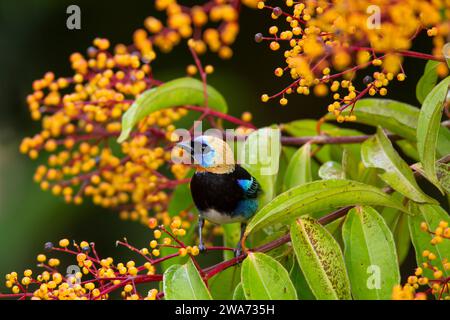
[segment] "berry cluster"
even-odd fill
[[[46,255],[42,253],[37,256],[38,267],[44,270],[36,275],[31,269],[25,270],[21,276],[16,272],[12,272],[6,275],[6,287],[10,289],[12,293],[0,294],[0,297],[39,300],[87,300],[108,299],[116,292],[120,292],[121,298],[129,300],[153,300],[162,298],[158,284],[162,279],[162,274],[158,273],[158,266],[164,261],[178,257],[188,256],[195,261],[195,257],[200,253],[197,246],[186,246],[181,239],[186,236],[186,229],[190,227],[191,216],[168,218],[168,226],[157,226],[157,220],[153,218],[149,220],[149,226],[153,231],[154,238],[147,247],[139,249],[128,243],[126,239],[116,243],[136,253],[142,258],[143,263],[139,264],[133,260],[126,262],[115,262],[112,257],[101,258],[97,252],[94,243],[83,242],[70,244],[69,239],[61,239],[57,246],[49,242],[45,244]],[[75,258],[75,264],[67,267],[66,272],[61,272],[61,260],[53,257],[49,259],[48,254],[63,253],[71,255]],[[144,283],[154,284],[154,288],[144,292],[137,286]],[[162,248],[170,248],[171,252],[162,256],[161,252]],[[208,247],[211,250],[223,248]]]
[[[47,156],[47,161],[37,168],[34,179],[42,188],[64,198],[67,203],[81,204],[85,197],[91,198],[96,205],[119,210],[122,217],[147,223],[149,216],[165,216],[171,193],[178,185],[188,182],[186,176],[189,168],[183,165],[171,163],[170,159],[173,133],[179,120],[186,116],[188,106],[154,112],[141,121],[129,140],[119,145],[115,142],[120,133],[122,116],[141,93],[163,83],[154,77],[152,63],[157,58],[156,48],[163,52],[169,51],[184,38],[188,38],[188,46],[198,62],[197,54],[203,53],[207,47],[223,58],[231,57],[232,52],[229,47],[237,36],[240,1],[210,1],[201,6],[190,8],[180,5],[174,0],[159,0],[155,2],[156,9],[167,12],[167,26],[152,16],[145,20],[145,28],[134,32],[132,45],[117,44],[113,49],[108,39],[96,38],[86,54],[75,53],[69,58],[74,74],[69,77],[57,77],[50,71],[41,79],[33,82],[33,93],[26,98],[33,120],[41,121],[42,129],[38,134],[24,139],[19,150],[34,160],[41,155]],[[185,72],[192,77],[199,72],[203,80],[214,71],[213,66],[188,65]],[[242,1],[249,6],[256,6],[256,1]],[[216,30],[209,22],[220,24]],[[194,111],[206,112],[207,110],[198,109]]]
[[[393,293],[393,299],[398,300],[423,300],[427,299],[428,295],[433,295],[438,299],[450,300],[450,291],[449,289],[450,277],[445,276],[450,269],[450,262],[446,256],[441,261],[437,255],[438,248],[435,250],[424,250],[421,255],[425,261],[415,271],[414,275],[408,277],[407,283],[403,286],[399,285],[394,288]],[[430,234],[431,236],[430,244],[433,246],[439,245],[444,241],[450,241],[450,229],[448,221],[440,221],[435,230],[430,230],[426,222],[421,222],[421,230]],[[420,292],[416,292],[422,286],[427,286],[425,290]]]
[[[294,93],[308,96],[311,92],[318,96],[325,96],[331,91],[334,102],[328,105],[328,111],[334,114],[338,122],[357,120],[353,113],[355,102],[367,95],[387,95],[387,85],[394,80],[402,81],[406,78],[402,65],[404,57],[413,57],[443,61],[442,49],[450,32],[450,7],[447,2],[418,0],[414,1],[345,1],[341,0],[325,1],[301,1],[285,0],[286,10],[279,7],[273,7],[262,1],[258,2],[257,8],[271,11],[271,19],[286,21],[286,28],[279,25],[271,25],[266,36],[261,33],[255,35],[255,42],[267,41],[271,50],[277,51],[284,47],[284,66],[277,67],[274,72],[278,78],[286,74],[291,78],[291,84],[274,95],[263,94],[260,99],[265,102],[276,98],[282,106],[288,103],[287,95]],[[410,51],[413,41],[424,30],[433,40],[434,47],[432,55]],[[448,72],[446,64],[442,62],[437,69],[440,76],[445,76]],[[369,69],[371,73],[363,78],[361,85],[357,73],[364,69]]]

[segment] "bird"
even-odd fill
[[[261,184],[244,168],[235,162],[233,150],[223,139],[210,135],[203,135],[186,142],[181,142],[176,145],[187,153],[189,159],[196,170],[190,182],[190,190],[194,204],[199,212],[198,222],[199,248],[200,252],[205,252],[206,248],[203,242],[202,233],[205,219],[216,224],[223,224],[241,222],[241,238],[234,251],[236,256],[240,255],[242,251],[241,241],[246,227],[246,222],[258,211],[258,200],[262,193]]]

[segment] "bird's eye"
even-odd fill
[[[205,154],[209,153],[211,149],[210,148],[208,145],[204,144],[202,144],[202,153]]]

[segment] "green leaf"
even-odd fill
[[[192,206],[193,202],[190,190],[189,183],[184,183],[177,186],[172,193],[170,201],[168,207],[168,212],[171,217],[179,215],[181,211],[185,210],[191,206]],[[194,171],[191,171],[186,177],[191,177]]]
[[[279,167],[279,162],[281,150],[280,133],[279,129],[263,128],[251,133],[245,142],[238,155],[239,162],[261,185],[263,192],[260,201],[260,205],[269,202],[274,196],[276,192],[276,180]]]
[[[282,130],[294,137],[312,137],[317,136],[317,128],[318,120],[303,119],[302,120],[298,120],[285,124],[281,125]],[[315,153],[315,157],[322,163],[333,160],[338,161],[332,157],[335,150],[338,150],[340,156],[342,153],[342,147],[350,148],[354,154],[359,155],[359,144],[345,144],[341,145],[322,145],[319,150]],[[320,128],[322,134],[335,137],[342,136],[349,136],[362,135],[362,132],[352,129],[342,128],[329,123],[323,123]]]
[[[242,283],[239,283],[236,287],[233,294],[233,300],[246,300],[244,293],[243,286],[242,288]]]
[[[345,173],[342,168],[341,164],[338,163],[334,161],[328,161],[321,166],[318,173],[320,177],[324,180],[337,179],[345,179]]]
[[[394,236],[394,240],[396,245],[399,267],[403,263],[407,256],[411,247],[411,240],[409,232],[408,221],[408,215],[403,213],[395,208],[391,208],[385,207],[381,212],[381,216],[383,217]],[[404,196],[397,192],[394,192],[392,197],[399,201],[403,201]]]
[[[342,235],[342,228],[345,218],[346,217],[342,217],[340,218],[335,220],[325,225],[325,227],[327,230],[333,237],[343,250],[344,246]]]
[[[302,119],[300,120],[296,120],[282,125],[282,129],[292,136],[298,137],[311,136],[317,136],[317,125],[318,121],[310,119]],[[353,129],[342,128],[332,124],[328,123],[323,123],[320,128],[322,133],[331,136],[348,136],[361,135],[361,132]]]
[[[448,193],[450,193],[450,164],[446,163],[437,163],[436,166],[436,171],[439,182],[443,189]]]
[[[225,247],[235,248],[239,242],[240,238],[241,230],[241,224],[239,223],[229,223],[231,224],[226,224],[222,225],[223,231],[223,243]],[[228,260],[233,258],[234,256],[234,251],[224,250],[223,253],[224,260]]]
[[[214,300],[233,300],[233,293],[240,280],[240,266],[233,266],[235,267],[228,268],[212,277],[208,282],[209,289],[212,296]]]
[[[287,190],[299,185],[312,181],[311,160],[311,145],[308,143],[302,147],[298,149],[291,159],[286,170],[284,177],[284,190]]]
[[[426,64],[425,69],[423,74],[419,80],[416,87],[416,94],[417,100],[421,103],[423,103],[424,99],[433,88],[435,86],[438,79],[438,75],[436,69],[440,62],[435,61],[430,59]]]
[[[244,234],[248,235],[251,231],[262,228],[276,223],[289,222],[293,219],[307,213],[311,213],[324,210],[328,210],[351,205],[379,205],[398,208],[400,210],[407,211],[402,205],[383,192],[378,188],[358,182],[349,180],[322,180],[305,184],[291,189],[281,194],[275,198],[258,212],[256,214],[249,223]]]
[[[376,127],[381,126],[389,131],[409,140],[416,143],[416,132],[419,115],[419,109],[411,105],[393,100],[368,98],[359,100],[358,101],[355,106],[354,113],[357,117],[356,122]],[[450,149],[450,130],[441,126],[438,139],[438,153],[442,156],[447,155]],[[335,116],[327,114],[326,119],[333,120]]]
[[[206,286],[191,259],[189,259],[187,263],[183,265],[174,265],[165,271],[163,278],[163,288],[166,300],[211,300],[212,298]]]
[[[354,109],[354,113],[357,118],[357,122],[373,126],[381,126],[386,129],[410,140],[415,141],[415,128],[416,128],[419,111],[416,107],[405,103],[387,99],[379,99],[369,98],[358,100]]]
[[[427,179],[443,192],[442,187],[441,187],[437,178],[435,165],[436,159],[436,149],[438,142],[438,136],[440,128],[440,119],[441,119],[445,101],[450,83],[450,76],[440,82],[426,97],[420,111],[417,129],[417,146],[421,162]],[[450,151],[450,147],[447,152],[447,155]]]
[[[411,247],[411,240],[409,231],[408,220],[408,214],[399,213],[398,218],[395,223],[395,227],[392,231],[393,233],[397,251],[399,266],[404,262],[408,255]]]
[[[407,140],[398,140],[395,142],[404,154],[410,158],[416,161],[419,161],[419,156],[417,151],[416,144]]]
[[[400,283],[400,274],[394,238],[392,234],[384,220],[377,211],[370,207],[357,207],[349,211],[345,220],[342,232],[345,246],[344,255],[352,290],[353,297],[358,300],[384,300],[391,299],[392,292],[392,288],[396,285]]]
[[[376,135],[366,140],[362,145],[361,151],[363,164],[367,167],[372,167],[381,169],[385,172],[379,174],[379,177],[394,189],[409,198],[417,202],[421,202],[436,203],[436,201],[422,192],[416,182],[412,171],[404,160],[400,157],[383,131],[379,126]]]
[[[342,159],[342,168],[345,174],[345,178],[347,179],[354,180],[358,180],[359,176],[358,167],[358,161],[347,146],[343,148]]]
[[[148,115],[159,110],[187,105],[192,105],[205,106],[205,98],[203,82],[193,78],[180,78],[165,83],[155,88],[150,89],[142,93],[126,112],[122,119],[122,131],[118,140],[119,144],[126,140],[129,136],[134,126],[141,120]],[[227,104],[223,96],[217,90],[207,85],[208,107],[221,112],[226,113],[228,109]]]
[[[315,220],[309,217],[302,217],[291,224],[291,241],[300,267],[311,290],[317,299],[330,300],[343,300],[351,299],[350,285],[341,250],[338,244],[333,238],[329,232]]]
[[[281,177],[284,177],[289,163],[292,157],[298,149],[291,147],[285,146],[281,148],[280,159],[278,175],[276,181],[276,187],[275,194],[278,194],[284,191],[284,179],[281,179]]]
[[[442,220],[450,223],[450,219],[448,214],[444,209],[439,206],[433,205],[416,205],[418,206],[413,206],[411,210],[416,214],[408,217],[409,228],[412,241],[416,254],[417,265],[422,267],[422,263],[427,261],[427,258],[422,255],[423,251],[428,250],[436,255],[436,259],[432,263],[432,264],[442,270],[445,277],[450,276],[450,270],[445,270],[442,263],[444,259],[450,259],[450,246],[445,238],[442,243],[434,245],[431,244],[432,235],[425,231],[421,230],[421,223],[425,222],[427,226],[428,230],[434,231]],[[423,268],[424,276],[433,279],[433,272],[427,268]]]
[[[314,300],[316,299],[308,284],[304,275],[298,264],[299,263],[295,260],[294,264],[289,274],[294,286],[296,289],[299,300]]]
[[[297,293],[289,277],[288,273],[281,264],[274,259],[262,253],[254,253],[250,252],[243,263],[241,273],[242,285],[246,299],[251,300],[297,300]]]

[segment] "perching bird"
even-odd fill
[[[196,171],[191,181],[190,186],[192,197],[195,205],[199,211],[199,218],[198,229],[200,242],[199,247],[200,251],[205,251],[205,248],[202,237],[202,230],[205,219],[217,224],[223,224],[237,222],[241,222],[241,240],[246,226],[246,221],[254,215],[258,208],[258,197],[262,192],[260,185],[255,178],[250,175],[245,169],[235,162],[233,152],[228,144],[220,138],[205,135],[196,138],[186,143],[179,143],[177,146],[181,148],[189,154]],[[241,242],[240,240],[234,253],[238,256],[241,252]]]

